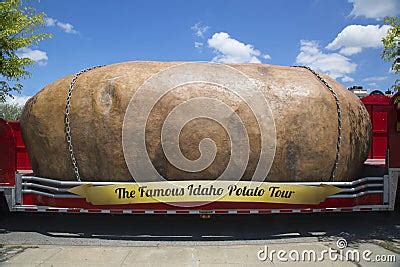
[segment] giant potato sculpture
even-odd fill
[[[370,136],[370,123],[368,113],[359,99],[335,81],[326,76],[322,76],[332,88],[337,97],[309,70],[302,68],[277,66],[262,64],[233,64],[229,66],[244,74],[256,83],[261,93],[268,102],[275,123],[276,137],[276,145],[274,158],[270,171],[265,181],[346,181],[356,179],[368,152]],[[173,62],[127,62],[106,66],[88,71],[78,77],[73,88],[69,118],[74,152],[82,181],[133,181],[126,163],[122,143],[122,129],[126,110],[133,95],[146,80],[163,70],[181,64]],[[240,180],[251,180],[260,156],[260,130],[250,108],[236,95],[214,84],[194,83],[178,87],[164,95],[153,107],[145,128],[147,153],[155,169],[168,180],[212,180],[218,178],[227,166],[230,156],[231,145],[229,135],[223,127],[209,118],[196,118],[183,127],[179,137],[179,145],[183,155],[191,161],[200,158],[199,143],[206,137],[214,141],[217,150],[214,161],[206,168],[198,172],[188,172],[174,166],[163,153],[163,145],[160,138],[163,123],[176,106],[190,99],[205,96],[222,101],[232,108],[243,121],[248,134],[250,147],[249,162]],[[29,100],[25,107],[21,120],[22,133],[28,150],[33,170],[36,175],[61,180],[76,180],[65,133],[65,110],[68,91],[73,75],[62,78],[47,86]],[[341,115],[341,125],[338,131],[338,106],[337,99]],[[340,146],[338,150],[338,135],[340,135]]]

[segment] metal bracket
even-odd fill
[[[389,169],[389,189],[388,187],[389,193],[389,209],[390,211],[394,211],[396,199],[396,194],[399,176],[400,176],[400,169]]]
[[[16,175],[15,192],[14,190],[15,196],[15,203],[13,204],[17,204],[17,205],[22,203],[22,175],[24,174],[18,173]]]
[[[383,186],[383,204],[387,205],[389,202],[389,175],[384,175]]]

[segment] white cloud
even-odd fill
[[[382,81],[387,79],[389,77],[385,76],[371,76],[373,77],[368,77],[364,79],[363,80],[363,81],[368,82]]]
[[[77,34],[79,32],[75,30],[73,25],[69,23],[65,23],[53,18],[48,17],[46,18],[45,19],[46,25],[50,27],[56,26],[62,30],[67,33],[73,34]]]
[[[59,22],[58,21],[57,26],[63,30],[65,31],[63,32],[70,33],[78,33],[74,28],[74,26],[69,23],[63,23]]]
[[[271,56],[267,54],[265,54],[261,56],[263,57],[263,58],[267,60],[271,59]]]
[[[341,81],[344,82],[354,82],[354,79],[348,76],[343,76],[345,77],[341,78]]]
[[[46,65],[48,60],[47,53],[43,51],[39,50],[33,50],[30,48],[22,48],[17,50],[17,56],[21,58],[29,58],[34,61],[40,65]]]
[[[56,20],[52,18],[49,17],[45,18],[46,25],[49,26],[56,26],[57,20]]]
[[[345,56],[338,53],[323,53],[320,49],[316,41],[301,40],[300,52],[296,58],[296,64],[309,66],[313,69],[324,73],[330,76],[335,79],[341,78],[343,82],[351,81],[352,77],[347,76],[356,70],[357,64],[351,62],[351,60]]]
[[[369,83],[367,84],[371,87],[377,87],[377,83]]]
[[[203,26],[201,22],[199,22],[197,23],[190,28],[194,31],[194,32],[197,37],[204,38],[204,34],[208,31],[210,27],[205,25]]]
[[[360,47],[344,47],[342,48],[341,48],[339,52],[344,55],[346,56],[350,56],[354,54],[360,53],[362,50],[362,48]]]
[[[8,96],[6,98],[6,103],[13,104],[13,105],[16,104],[20,106],[24,106],[25,104],[32,96],[20,95],[13,95],[14,98],[12,98]]]
[[[204,44],[201,42],[194,42],[194,43],[195,48],[201,49],[202,48]]]
[[[270,56],[266,54],[262,54],[259,50],[255,49],[253,45],[249,44],[245,44],[235,39],[231,38],[229,34],[224,32],[220,32],[214,34],[211,38],[207,40],[209,47],[213,48],[218,55],[212,59],[213,62],[226,63],[262,63],[258,57],[262,57],[265,59],[270,59]]]
[[[348,56],[359,53],[361,52],[363,48],[378,48],[383,46],[381,41],[383,37],[387,34],[387,32],[390,27],[389,25],[385,25],[381,26],[377,25],[349,25],[342,30],[333,41],[326,46],[327,49],[332,50],[336,50],[340,49],[339,52],[344,55]]]
[[[383,18],[387,16],[395,16],[400,14],[400,0],[349,0],[350,3],[353,3],[353,8],[350,15],[356,17],[362,16],[368,18],[376,19],[378,20]]]

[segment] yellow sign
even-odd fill
[[[109,205],[143,203],[157,203],[202,202],[254,202],[275,203],[298,204],[318,204],[323,201],[329,196],[339,193],[341,189],[334,186],[322,184],[315,186],[287,184],[283,183],[265,183],[238,181],[240,182],[228,181],[176,181],[172,182],[159,182],[137,183],[117,184],[101,186],[90,184],[83,185],[72,188],[68,191],[72,193],[86,198],[86,201],[96,205]]]

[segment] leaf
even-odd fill
[[[41,26],[45,25],[45,13],[36,13],[35,9],[31,7],[23,5],[21,0],[4,0],[0,2],[0,77],[5,80],[0,82],[0,102],[4,102],[7,96],[11,95],[10,92],[15,91],[19,91],[23,88],[21,84],[9,84],[10,81],[16,82],[23,78],[30,76],[30,74],[27,70],[27,67],[35,63],[34,61],[28,58],[19,58],[17,54],[18,49],[30,46],[52,36],[50,34],[41,32],[39,30]]]

